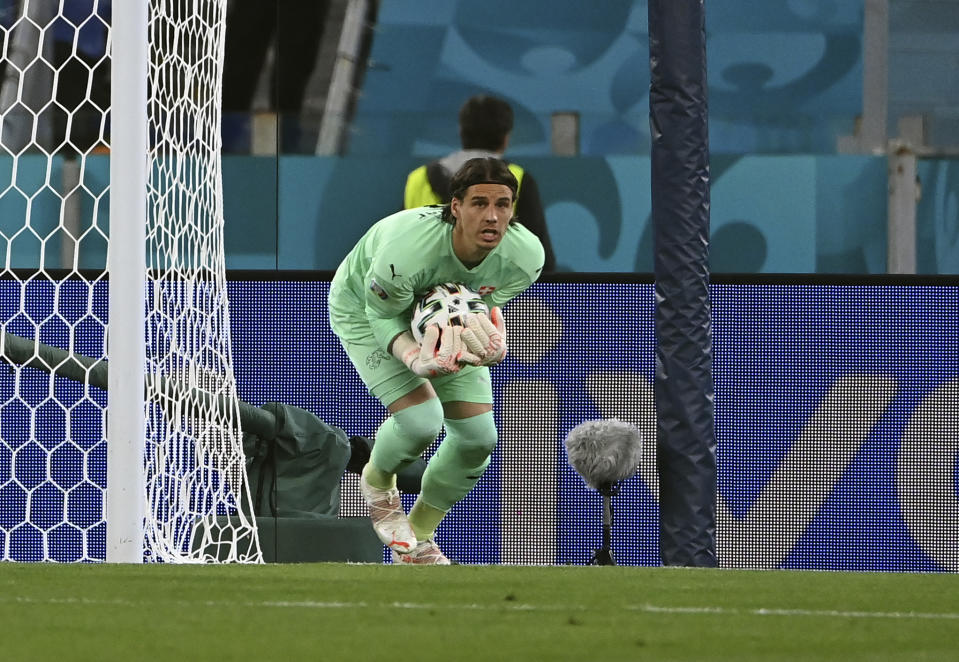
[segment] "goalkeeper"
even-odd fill
[[[360,486],[378,537],[391,549],[394,562],[404,564],[449,564],[434,540],[434,533],[446,513],[471,490],[486,468],[497,439],[489,367],[503,359],[508,348],[501,306],[528,288],[541,273],[545,251],[536,236],[512,219],[517,181],[504,162],[494,157],[468,160],[450,179],[451,201],[446,205],[405,210],[380,220],[367,231],[338,267],[329,294],[330,324],[371,394],[382,402],[391,414],[377,430],[371,456],[361,475]],[[409,328],[414,301],[436,284],[458,281],[479,292],[491,309],[490,316],[470,314],[467,327],[429,327],[421,344],[415,341]],[[406,517],[396,487],[396,473],[419,457],[435,440],[445,425],[446,437],[426,465],[419,496]]]

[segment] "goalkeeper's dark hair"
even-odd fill
[[[465,194],[469,187],[478,184],[501,184],[510,188],[514,203],[516,198],[518,187],[518,182],[505,161],[492,157],[481,157],[468,160],[452,177],[450,181],[450,197],[463,201]],[[443,206],[443,221],[455,225],[456,219],[452,215],[449,202]],[[510,220],[511,224],[517,221],[515,216]]]
[[[506,138],[513,128],[514,118],[512,107],[504,100],[486,95],[478,95],[470,98],[462,106],[459,113],[459,126],[462,149],[478,149],[492,151],[499,151],[503,149]]]

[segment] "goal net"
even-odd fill
[[[142,543],[143,562],[261,562],[245,471],[238,401],[233,373],[226,290],[220,157],[220,85],[227,0],[148,0],[144,70],[147,84],[129,90],[147,89],[144,147],[134,166],[144,168],[146,218],[134,208],[120,214],[110,200],[111,169],[130,167],[118,156],[123,145],[111,142],[111,130],[122,118],[111,116],[111,73],[115,86],[122,58],[132,58],[111,29],[119,3],[147,2],[139,0],[87,0],[0,0],[1,83],[0,94],[0,349],[9,369],[0,370],[0,559],[30,561],[108,561],[112,537],[132,521]],[[119,327],[115,290],[117,257],[142,252],[142,334]],[[107,371],[130,371],[144,387],[129,389],[143,410],[131,439],[110,439],[111,419],[130,414],[110,402],[127,402],[131,394],[105,389],[100,378]],[[141,246],[124,245],[118,238],[135,223],[145,224]],[[139,476],[136,493],[117,492],[113,476]],[[137,346],[140,352],[117,353],[122,339]],[[134,452],[116,453],[124,445]]]

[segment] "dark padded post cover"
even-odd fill
[[[716,473],[708,253],[709,241],[709,164],[704,1],[700,0],[648,0],[651,75],[650,96],[652,218],[655,241],[654,258],[657,342],[655,388],[661,517],[660,534],[661,559],[665,565],[716,567],[715,540]]]

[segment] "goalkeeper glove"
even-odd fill
[[[475,365],[494,365],[500,362],[506,357],[507,349],[505,323],[500,307],[492,307],[489,317],[479,313],[471,313],[466,317],[467,326],[461,334],[462,341],[468,351],[468,355],[474,355],[480,359]]]
[[[416,375],[428,378],[458,372],[461,367],[459,360],[469,358],[466,354],[461,337],[462,327],[447,326],[441,329],[437,324],[431,324],[424,333],[422,343],[417,343],[409,331],[402,333],[394,340],[391,348],[393,355],[400,360]]]

